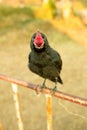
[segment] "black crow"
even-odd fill
[[[47,38],[44,34],[39,31],[36,32],[36,34],[35,32],[31,38],[30,44],[31,50],[30,54],[29,55],[29,61],[28,66],[31,71],[44,78],[45,79],[42,85],[42,88],[45,87],[45,83],[46,79],[48,79],[54,82],[55,82],[55,87],[52,89],[55,90],[57,89],[57,82],[61,83],[62,84],[63,84],[62,80],[60,76],[60,74],[62,67],[62,61],[60,56],[58,52],[51,48],[48,42]]]

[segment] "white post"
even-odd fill
[[[23,130],[23,125],[20,113],[19,106],[18,94],[18,90],[17,85],[12,83],[12,88],[13,94],[14,104],[15,102],[16,115],[17,117],[19,130]]]

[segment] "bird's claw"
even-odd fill
[[[39,93],[44,91],[42,90],[47,87],[43,84],[42,85],[37,87],[36,92],[37,95],[41,94]]]
[[[57,86],[56,86],[51,90],[51,94],[54,95],[54,94],[57,90]]]
[[[40,91],[43,92],[43,89],[46,88],[45,84],[42,84],[40,87]]]
[[[46,78],[43,83],[40,87],[40,91],[43,92],[43,89],[46,88],[45,84],[46,80]]]

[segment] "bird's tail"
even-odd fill
[[[58,76],[58,82],[62,84],[63,84],[63,82],[60,76]]]

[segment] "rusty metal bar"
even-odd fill
[[[65,93],[60,91],[56,91],[53,95],[52,92],[53,91],[49,88],[44,88],[43,91],[44,94],[49,94],[57,98],[58,98],[69,101],[75,103],[82,105],[87,107],[87,99],[76,96],[74,96],[70,94]],[[8,76],[0,74],[0,79],[3,80],[10,82],[15,84],[20,85],[24,87],[29,88],[33,90],[34,90],[39,93],[40,91],[41,93],[41,90],[39,86],[40,85],[32,84],[27,82],[12,78]]]
[[[0,122],[0,130],[2,130],[2,124]]]
[[[48,94],[46,94],[46,105],[47,117],[47,130],[52,130],[52,96]]]

